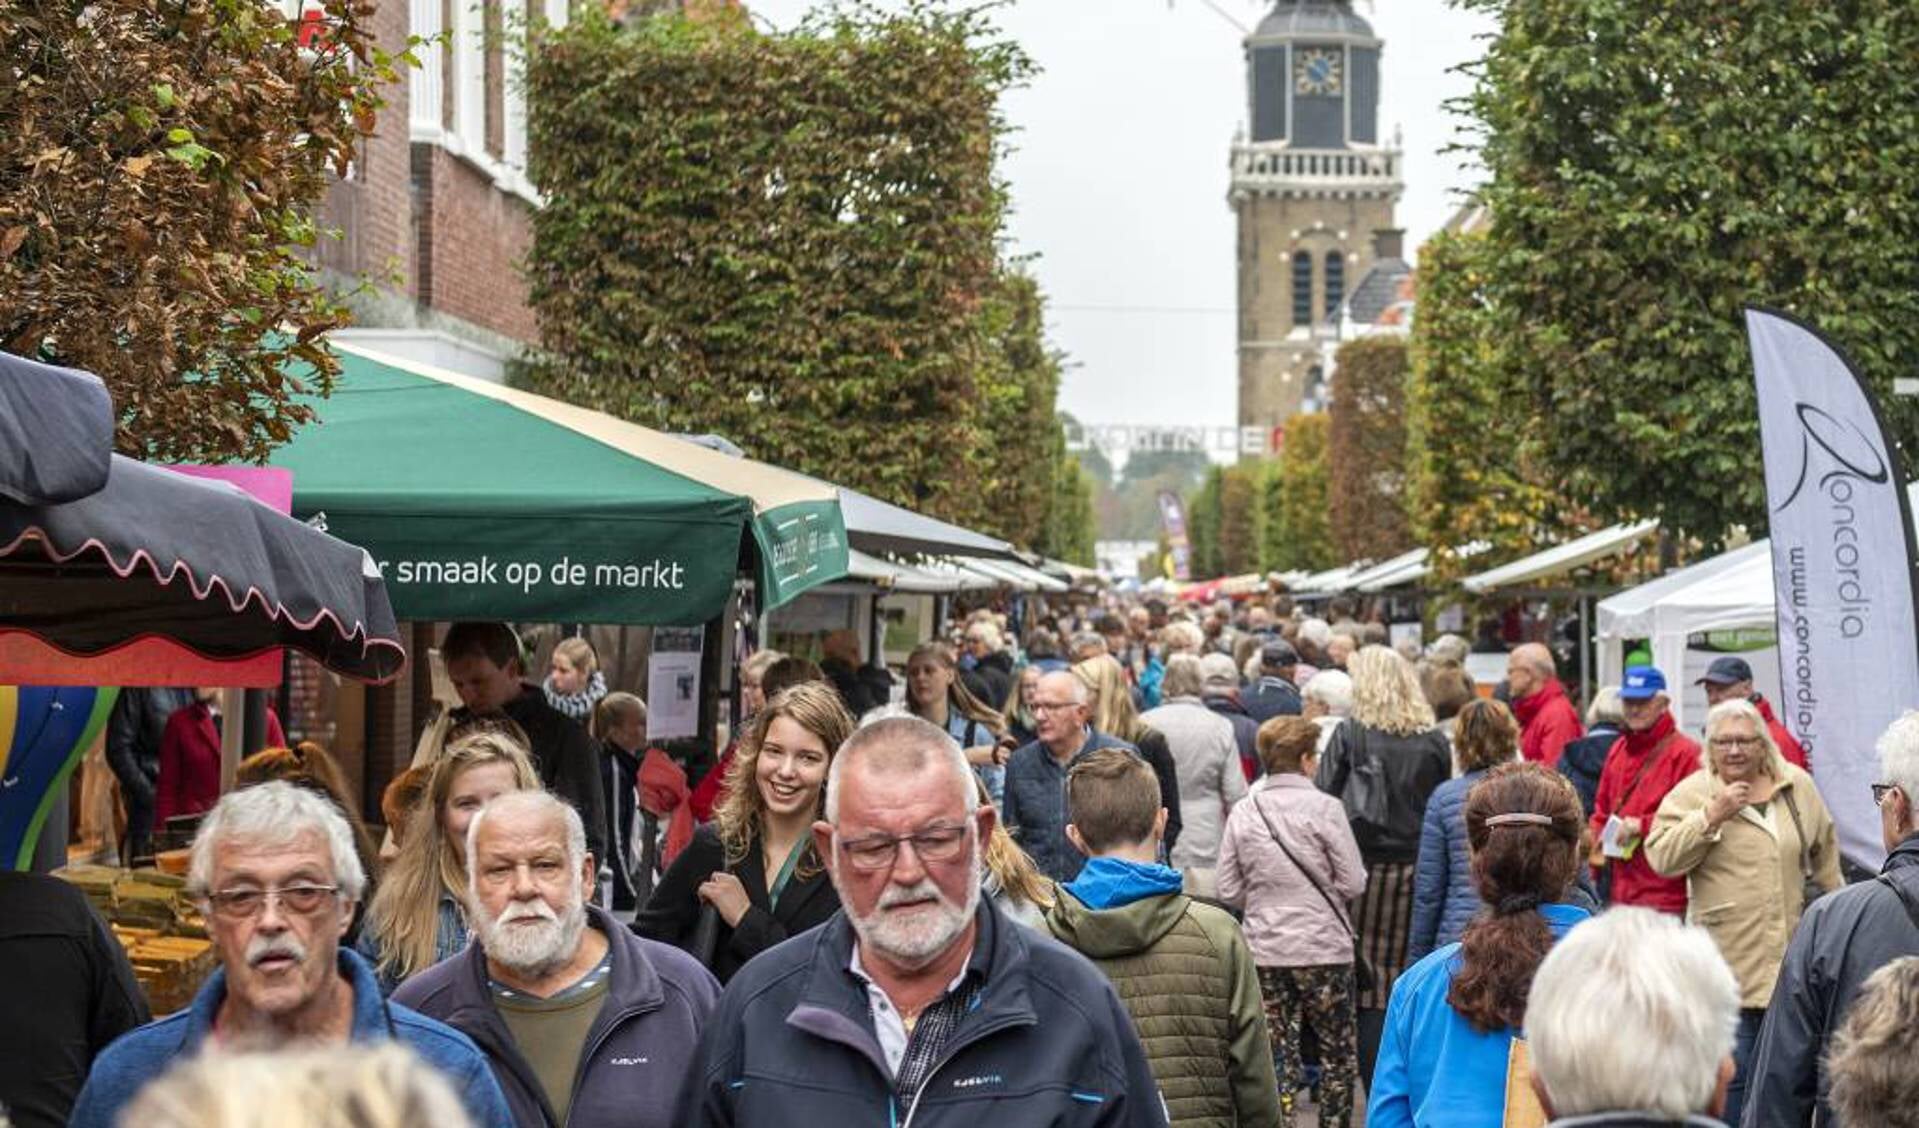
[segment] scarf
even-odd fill
[[[554,689],[550,673],[542,683],[544,694],[549,704],[570,718],[589,725],[594,708],[608,693],[603,673],[596,670],[591,676],[586,688],[578,694],[561,695]]]
[[[648,748],[638,772],[637,785],[641,807],[657,818],[667,818],[667,825],[661,860],[661,870],[665,870],[692,839],[694,830],[694,820],[689,802],[690,794],[685,771],[658,748]]]
[[[1511,703],[1513,714],[1523,727],[1530,727],[1533,721],[1553,700],[1566,698],[1564,688],[1557,679],[1550,679],[1540,689],[1525,697],[1514,699]]]
[[[1628,756],[1641,757],[1651,752],[1661,740],[1674,731],[1676,726],[1670,711],[1662,714],[1652,727],[1642,732],[1627,730],[1623,733]]]

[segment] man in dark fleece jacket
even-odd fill
[[[697,1096],[682,1121],[689,1126],[897,1125],[901,1128],[1034,1128],[1070,1124],[1091,1128],[1159,1128],[1167,1123],[1164,1107],[1131,1022],[1109,983],[1083,957],[1006,919],[981,892],[984,847],[996,824],[995,808],[977,802],[971,769],[959,747],[941,729],[915,717],[884,719],[856,731],[832,761],[825,820],[814,825],[814,846],[826,861],[843,908],[831,921],[760,954],[731,980],[703,1037]]]
[[[588,848],[596,859],[606,857],[606,805],[599,767],[600,749],[585,728],[550,705],[539,686],[523,681],[523,664],[519,641],[510,628],[500,623],[458,623],[451,627],[440,648],[447,674],[464,707],[453,714],[455,724],[479,716],[502,715],[517,723],[529,738],[531,760],[544,786],[571,804],[580,814],[586,827]]]
[[[1054,936],[1094,961],[1113,983],[1133,1019],[1175,1126],[1223,1124],[1266,1125],[1280,1122],[1273,1056],[1254,959],[1231,913],[1183,895],[1181,872],[1156,862],[1166,814],[1152,770],[1136,756],[1115,748],[1091,752],[1073,765],[1067,783],[1068,837],[1089,859],[1074,881],[1064,885],[1046,920]]]
[[[410,979],[393,999],[461,1030],[485,1052],[520,1128],[562,1128],[566,1124],[677,1128],[676,1111],[694,1077],[696,1042],[718,998],[718,983],[693,959],[676,948],[641,939],[590,902],[596,876],[579,814],[549,793],[534,791],[503,794],[476,814],[469,829],[469,897],[476,915],[476,939],[465,951]]]

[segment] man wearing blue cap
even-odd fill
[[[1644,856],[1643,844],[1662,800],[1677,783],[1701,767],[1701,746],[1678,730],[1670,711],[1665,676],[1654,666],[1627,667],[1620,690],[1625,730],[1608,752],[1596,791],[1591,824],[1594,845],[1592,860],[1610,904],[1632,904],[1683,916],[1688,905],[1685,877],[1667,878],[1654,871]]]

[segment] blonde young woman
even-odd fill
[[[585,638],[575,636],[559,640],[549,660],[549,671],[542,684],[546,699],[554,708],[583,725],[590,723],[596,705],[608,692],[604,676],[600,669],[597,654]]]
[[[910,653],[906,666],[905,711],[943,729],[959,743],[995,806],[1003,801],[1004,765],[1011,750],[1002,740],[1006,730],[1003,716],[975,697],[962,681],[955,653],[946,643],[936,640],[921,644]],[[884,710],[867,714],[870,719]]]
[[[1842,882],[1833,821],[1809,774],[1785,760],[1758,710],[1745,699],[1733,699],[1712,707],[1707,716],[1700,770],[1680,781],[1661,802],[1645,846],[1649,863],[1664,877],[1686,877],[1690,920],[1706,928],[1735,974],[1741,990],[1741,1018],[1734,1049],[1736,1074],[1727,1091],[1726,1121],[1739,1123],[1752,1051],[1788,945],[1808,897],[1837,888]]]
[[[1334,729],[1319,762],[1315,780],[1320,789],[1341,800],[1369,877],[1353,918],[1362,953],[1373,972],[1372,987],[1359,993],[1358,1014],[1361,1078],[1370,1078],[1377,1058],[1386,1009],[1394,981],[1407,964],[1416,864],[1425,809],[1432,793],[1452,775],[1452,752],[1410,662],[1386,646],[1370,645],[1357,650],[1348,661],[1353,699],[1348,717]]]
[[[494,797],[511,791],[539,789],[541,783],[524,746],[503,728],[479,727],[455,735],[431,769],[423,799],[413,810],[399,853],[386,870],[370,905],[356,948],[374,964],[384,991],[465,948],[469,930],[464,911],[466,829],[474,814]]]
[[[829,919],[839,908],[838,896],[811,844],[810,826],[823,815],[826,777],[832,756],[853,731],[854,723],[831,684],[808,681],[775,694],[743,734],[712,823],[699,829],[686,849],[671,864],[632,926],[639,935],[684,947],[703,960],[723,984],[757,953]],[[710,951],[703,951],[701,916],[708,905],[718,917]]]
[[[1090,691],[1088,705],[1093,730],[1131,744],[1153,768],[1160,785],[1162,804],[1168,812],[1162,843],[1163,850],[1170,857],[1183,827],[1177,769],[1164,736],[1140,720],[1124,670],[1111,655],[1099,655],[1072,666],[1070,671]]]

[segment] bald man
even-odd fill
[[[1521,750],[1525,760],[1555,768],[1565,744],[1583,736],[1583,728],[1577,712],[1556,675],[1556,666],[1550,651],[1542,644],[1528,643],[1517,647],[1509,656],[1507,675],[1514,715],[1522,725]]]

